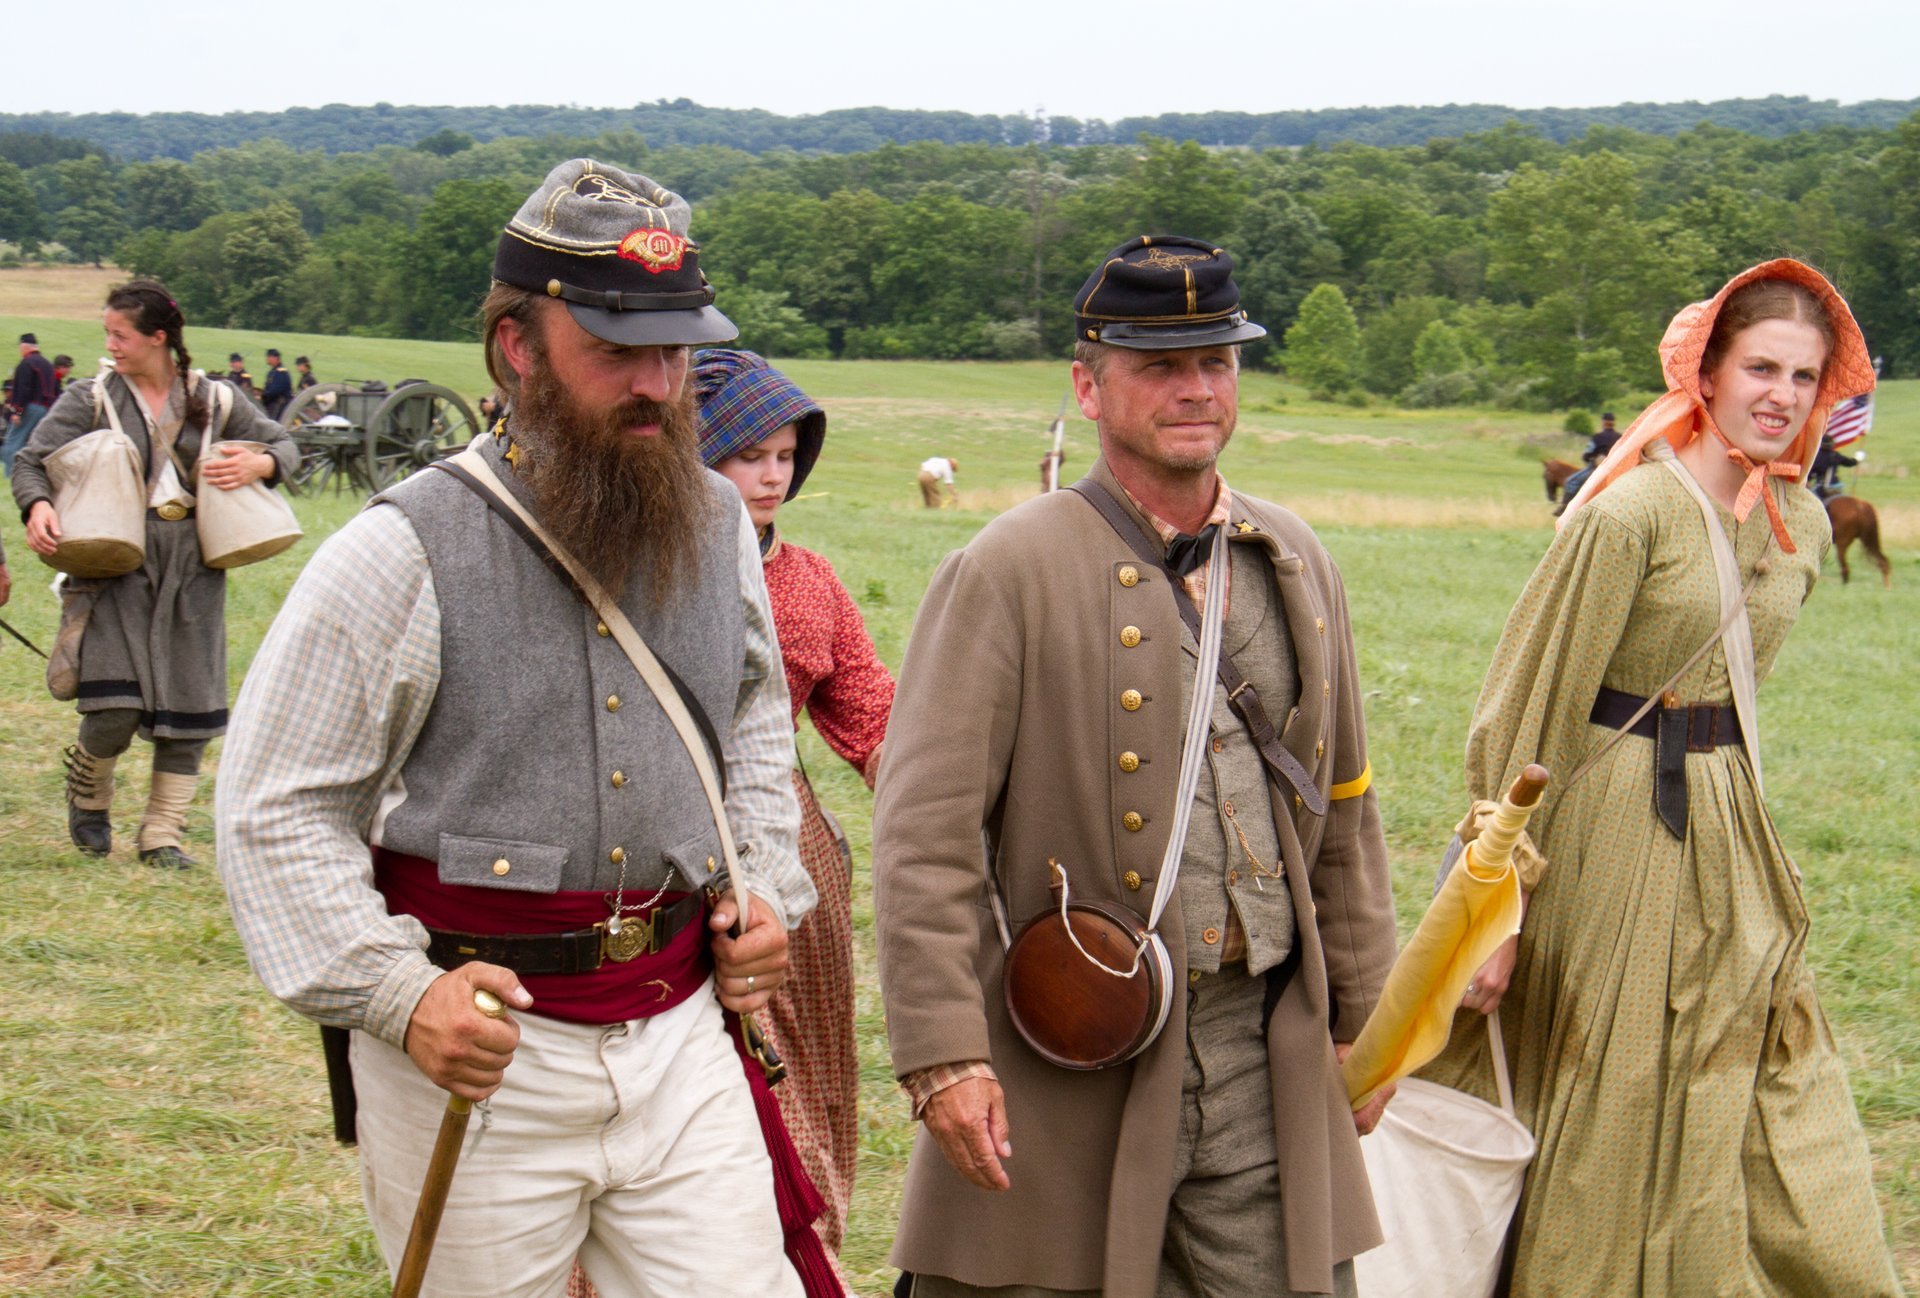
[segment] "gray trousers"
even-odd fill
[[[137,709],[114,708],[82,714],[78,736],[81,746],[95,757],[117,757],[129,747],[138,727],[140,713]],[[154,744],[153,770],[183,775],[197,775],[202,755],[208,743],[208,739],[178,739],[156,738]]]
[[[1176,1152],[1175,1180],[1156,1287],[1156,1298],[1288,1298],[1296,1292],[1286,1287],[1283,1230],[1265,1037],[1261,1019],[1265,984],[1236,965],[1190,984],[1187,995],[1187,1057]],[[949,1278],[915,1276],[911,1298],[1099,1298],[1097,1291],[1066,1292],[1030,1286],[976,1287]],[[1336,1298],[1356,1298],[1351,1261],[1334,1268]]]

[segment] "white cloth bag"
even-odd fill
[[[1415,1078],[1403,1080],[1375,1130],[1360,1142],[1385,1243],[1355,1258],[1357,1291],[1370,1298],[1489,1298],[1498,1280],[1507,1229],[1537,1144],[1515,1115],[1497,1012],[1487,1022],[1501,1104],[1498,1108],[1463,1092]]]
[[[194,470],[195,520],[202,561],[209,568],[229,569],[268,559],[295,544],[303,532],[289,504],[262,480],[228,491],[202,482],[202,473],[216,445],[213,431],[216,421],[210,420]],[[218,412],[217,426],[224,430],[233,400],[231,385],[216,382],[210,385]],[[252,441],[219,441],[218,446],[240,446],[252,451],[266,451],[265,444]]]
[[[97,429],[61,446],[47,456],[43,464],[54,493],[53,505],[62,533],[54,556],[41,556],[47,565],[78,578],[110,578],[136,571],[144,561],[146,506],[140,455],[120,425],[113,401],[103,401],[110,426]]]

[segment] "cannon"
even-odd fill
[[[299,391],[283,412],[281,422],[300,450],[301,461],[289,484],[301,494],[331,487],[335,492],[349,488],[371,495],[469,443],[480,431],[479,421],[469,404],[450,388],[410,378],[390,389],[379,381],[349,381],[318,384]]]

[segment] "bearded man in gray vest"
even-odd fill
[[[732,486],[699,464],[688,348],[733,339],[687,237],[689,205],[644,177],[577,159],[555,168],[501,234],[483,315],[488,367],[510,406],[473,448],[518,504],[609,593],[660,661],[724,758],[725,809],[752,899],[739,935],[721,837],[691,752],[603,619],[473,475],[425,470],[384,493],[320,548],[294,587],[252,665],[228,732],[216,803],[221,873],[252,965],[274,995],[320,1024],[350,1029],[363,1189],[389,1267],[397,1267],[447,1092],[486,1103],[467,1140],[425,1282],[430,1295],[558,1295],[577,1254],[603,1296],[801,1293],[784,1253],[770,1166],[741,1060],[721,1013],[757,1010],[784,978],[786,934],[816,900],[796,853],[792,729],[754,533]],[[476,988],[493,991],[516,1013],[496,1022],[473,1007]]]
[[[1082,413],[1097,423],[1101,455],[1085,480],[1004,513],[941,565],[918,612],[889,726],[874,820],[876,934],[894,1064],[924,1126],[911,1155],[893,1257],[913,1298],[1025,1298],[1064,1294],[1132,1298],[1354,1293],[1351,1257],[1380,1241],[1358,1143],[1385,1101],[1351,1112],[1338,1064],[1375,1003],[1396,949],[1385,845],[1371,781],[1351,630],[1338,571],[1309,528],[1284,508],[1228,489],[1215,464],[1237,421],[1238,346],[1265,333],[1241,311],[1226,252],[1190,238],[1156,236],[1132,240],[1103,259],[1077,297],[1073,387]],[[1055,978],[1077,974],[1084,1000],[1009,1004],[1009,936],[1029,923],[1056,923],[1068,896],[1126,917],[1128,936],[1157,915],[1167,957],[1163,1029],[1150,1036],[1155,1000],[1144,998],[1134,1054],[1069,1053],[1093,1018],[1127,999],[1148,974],[1129,965],[1133,942],[1027,949]],[[1220,674],[1196,685],[1196,634],[1211,594],[1225,596]],[[1197,773],[1190,796],[1177,793],[1186,765]],[[1050,1046],[1035,1027],[1067,1025]]]

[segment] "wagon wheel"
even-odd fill
[[[338,410],[341,397],[360,393],[360,386],[354,383],[328,382],[301,389],[282,413],[280,423],[300,448],[301,460],[287,483],[293,491],[303,494],[330,486],[337,492],[352,479],[353,461],[359,453],[361,443],[357,435],[348,436],[353,430],[324,422]]]
[[[368,422],[364,443],[365,470],[377,489],[389,486],[435,460],[462,448],[479,434],[480,424],[471,407],[455,391],[439,385],[419,382],[402,384],[375,412]]]

